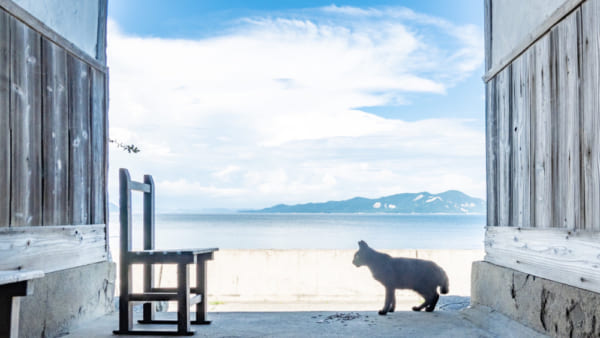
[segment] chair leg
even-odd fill
[[[207,282],[206,263],[206,259],[199,259],[196,266],[196,287],[198,291],[202,296],[200,303],[196,304],[196,314],[195,319],[191,324],[204,325],[212,323],[206,320],[207,306],[208,302],[207,297]]]
[[[143,284],[144,292],[150,292],[153,285],[153,264],[146,264],[142,266],[144,275]],[[152,302],[148,302],[143,304],[143,319],[138,321],[140,323],[153,323],[155,319],[155,307]]]
[[[119,303],[119,330],[113,332],[116,334],[123,334],[129,332],[133,329],[133,304],[130,303],[128,298],[129,292],[129,288],[131,284],[131,266],[126,263],[122,261],[121,270],[120,292]]]
[[[189,277],[189,265],[184,263],[177,263],[177,273],[178,279],[177,284],[178,292],[177,290],[178,318],[178,333],[183,334],[188,334],[191,332],[190,317],[190,309],[189,300],[190,296]]]

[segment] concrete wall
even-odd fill
[[[98,317],[114,310],[113,300],[116,265],[110,262],[102,262],[46,274],[44,278],[33,280],[33,295],[21,298],[21,303],[19,337],[54,337],[61,336],[69,331],[69,327],[78,321]]]
[[[96,47],[98,35],[99,11],[100,0],[87,0],[83,1],[79,0],[12,0],[17,4],[68,40],[80,48],[92,57],[96,58]]]
[[[471,305],[484,305],[504,314],[517,321],[536,330],[555,337],[600,337],[600,294],[588,291],[495,265],[485,262],[477,262],[473,264],[471,301]]]
[[[291,302],[302,301],[317,302],[340,301],[383,301],[384,289],[381,284],[373,279],[367,267],[356,268],[351,261],[356,250],[222,250],[215,253],[214,260],[208,264],[208,290],[210,302],[220,301],[227,302],[233,301],[246,302]],[[395,257],[411,257],[432,260],[446,270],[450,281],[450,294],[466,296],[470,295],[470,270],[472,262],[483,258],[483,250],[384,250]],[[165,266],[157,269],[156,274],[161,286],[175,285],[175,266]],[[141,290],[141,268],[134,271],[134,290]],[[407,295],[414,296],[413,291],[398,291],[397,296]],[[119,256],[113,252],[113,257]]]
[[[514,49],[538,26],[546,19],[567,0],[492,0],[492,58],[491,63],[492,67],[501,60]]]

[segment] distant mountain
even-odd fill
[[[321,203],[312,203],[293,205],[280,204],[272,207],[259,210],[254,210],[250,212],[275,213],[457,213],[461,214],[476,213],[486,213],[486,207],[485,201],[479,198],[471,197],[459,191],[451,190],[438,194],[431,194],[427,192],[398,194],[379,198],[371,199],[360,197],[356,197],[348,200],[340,201],[332,201]]]

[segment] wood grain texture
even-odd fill
[[[563,4],[539,25],[532,30],[510,53],[498,60],[492,60],[493,65],[489,68],[483,78],[484,82],[487,82],[494,77],[501,71],[502,71],[524,52],[546,34],[562,20],[569,15],[581,5],[585,0],[565,0]]]
[[[580,136],[579,129],[579,80],[578,29],[581,11],[577,10],[562,21],[551,31],[551,42],[552,46],[551,61],[552,72],[554,76],[553,86],[551,96],[555,100],[553,116],[555,120],[553,136],[553,153],[555,154],[553,166],[554,175],[555,201],[554,206],[555,214],[554,225],[569,229],[576,229],[580,227],[580,165],[579,140]]]
[[[68,203],[69,181],[68,171],[69,167],[68,93],[67,68],[67,55],[65,51],[53,43],[43,39],[42,44],[43,61],[42,65],[43,81],[42,91],[43,95],[43,128],[42,132],[43,148],[43,225],[49,225],[69,224]]]
[[[494,226],[498,224],[498,218],[497,205],[498,201],[497,182],[497,160],[498,138],[498,131],[496,110],[495,89],[495,79],[486,83],[486,172],[487,194],[486,203],[487,201],[487,226]]]
[[[533,173],[532,177],[533,211],[533,223],[535,227],[542,228],[552,227],[553,217],[552,156],[552,130],[551,107],[551,83],[550,60],[550,39],[547,34],[535,44],[530,64],[533,77],[531,95],[532,103],[532,149]]]
[[[485,246],[486,252],[485,261],[573,286],[596,292],[600,292],[600,244],[600,234],[596,233],[569,231],[565,229],[545,229],[506,227],[488,227],[486,231]]]
[[[9,270],[8,271],[2,270],[0,273],[0,285],[3,285],[15,283],[43,277],[44,273],[38,270],[31,271],[27,271]]]
[[[96,53],[95,57],[97,61],[104,65],[106,65],[107,28],[108,4],[108,0],[98,0],[98,6],[99,10],[98,17],[97,36]],[[104,73],[106,70],[96,69]]]
[[[10,169],[11,164],[10,159],[10,121],[9,116],[10,112],[9,108],[10,98],[10,40],[9,17],[5,12],[0,10],[0,227],[8,227],[10,219]]]
[[[106,143],[106,130],[105,119],[106,115],[105,98],[105,78],[104,74],[95,69],[91,69],[91,152],[91,191],[90,193],[91,201],[90,215],[92,224],[106,223],[105,216],[105,200],[106,196],[105,183],[105,171],[106,165],[105,161]]]
[[[41,80],[40,51],[41,39],[39,35],[21,22],[11,18],[10,28],[11,64],[11,95],[10,99],[11,123],[11,226],[36,225],[41,224],[42,206],[41,138]]]
[[[69,109],[70,151],[69,158],[70,162],[69,171],[69,197],[70,223],[77,224],[89,224],[90,220],[91,172],[90,168],[91,152],[90,123],[90,71],[88,66],[80,60],[73,57],[69,56],[68,61],[69,93]]]
[[[49,27],[36,17],[25,10],[14,1],[10,0],[0,0],[0,10],[7,12],[11,16],[17,18],[22,22],[46,39],[60,46],[70,54],[85,62],[89,65],[101,71],[106,72],[107,68],[105,64],[99,61],[93,56],[87,54],[73,43],[68,40]],[[99,0],[105,3],[106,3],[106,0]],[[105,14],[101,12],[100,15]]]
[[[511,179],[511,193],[509,196],[512,204],[510,220],[510,226],[526,227],[531,225],[531,219],[530,215],[531,205],[530,201],[531,193],[530,166],[531,104],[529,66],[529,58],[532,51],[527,51],[513,62],[511,67],[512,75],[511,79],[512,103],[511,108],[512,112],[511,127],[511,153],[512,159],[510,169]]]
[[[105,225],[62,226],[32,226],[0,229],[0,270],[41,270],[46,273],[104,261],[108,258],[105,249]]]
[[[492,0],[484,0],[484,39],[485,61],[485,70],[487,71],[491,68],[492,64],[492,30],[493,26],[492,17]]]
[[[600,0],[588,0],[582,6],[581,14],[582,20],[581,63],[581,120],[582,190],[582,198],[583,213],[582,228],[587,230],[600,231]]]
[[[497,180],[498,202],[497,209],[498,225],[503,226],[509,226],[511,217],[511,153],[512,149],[511,142],[511,123],[512,119],[511,114],[511,65],[497,75],[495,89],[496,89],[495,98],[496,102],[498,134],[497,175]]]

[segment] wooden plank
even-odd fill
[[[582,203],[584,211],[582,223],[582,228],[587,230],[600,231],[600,93],[600,0],[589,0],[582,5],[582,32],[581,58],[582,62],[581,69],[581,116],[582,180],[583,198]]]
[[[70,55],[75,57],[93,67],[103,72],[107,72],[107,66],[86,53],[74,44],[56,32],[11,0],[0,0],[0,8],[7,12],[12,16],[18,19],[31,29],[42,35],[47,39],[64,48]]]
[[[550,38],[548,34],[535,44],[532,59],[530,63],[533,76],[532,87],[532,122],[533,174],[533,186],[532,190],[533,198],[533,223],[535,227],[542,228],[552,227],[553,221],[553,211],[552,164],[552,137],[550,59]]]
[[[9,117],[10,87],[10,53],[9,17],[5,12],[0,10],[0,227],[9,227],[10,213],[10,121]]]
[[[104,140],[105,140],[104,147],[104,188],[106,192],[105,196],[104,211],[105,223],[107,226],[106,234],[107,252],[110,252],[110,242],[109,238],[110,230],[110,224],[108,192],[108,181],[109,159],[109,149],[108,145],[109,141],[109,113],[108,115],[109,107],[109,74],[107,71],[104,75],[104,110],[105,108],[104,117],[104,129],[105,133]]]
[[[190,297],[189,280],[189,265],[180,263],[177,266],[177,285],[180,290],[177,294],[178,324],[178,332],[184,334],[190,331],[190,305],[189,301]]]
[[[0,337],[13,338],[19,338],[19,321],[20,305],[21,297],[13,297],[8,294],[6,296],[0,297],[0,301],[2,306],[0,308]],[[5,294],[5,293],[2,287],[0,287],[0,294]],[[21,284],[25,284],[26,289],[28,282],[22,282]]]
[[[148,193],[152,192],[151,186],[147,184],[135,181],[131,181],[131,190],[138,191],[146,193]]]
[[[197,296],[201,296],[200,302],[196,304],[196,319],[191,323],[196,324],[207,324],[211,322],[207,320],[206,316],[208,308],[207,289],[207,263],[206,259],[199,259],[196,268],[196,289],[192,288],[191,292],[197,293]]]
[[[492,64],[492,30],[493,26],[492,17],[492,0],[484,0],[484,38],[485,60],[485,70],[487,71],[491,68]]]
[[[132,251],[121,255],[131,264],[152,264],[184,263],[188,264],[195,263],[199,260],[211,260],[214,256],[214,252],[218,251],[218,248],[203,248],[199,249],[171,250],[170,251],[156,250],[148,250]]]
[[[578,46],[578,29],[581,11],[577,10],[562,21],[551,32],[551,71],[554,76],[553,86],[551,95],[555,100],[553,107],[553,120],[555,119],[553,138],[554,144],[553,151],[555,155],[553,166],[553,173],[555,177],[554,193],[555,199],[554,207],[555,213],[554,226],[570,229],[580,228],[580,185],[579,114],[579,77]]]
[[[105,225],[99,225],[59,226],[47,226],[15,227],[0,229],[0,270],[40,270],[46,273],[104,261],[108,258],[105,249]]]
[[[510,226],[524,227],[531,226],[530,205],[531,190],[530,187],[531,183],[530,176],[531,171],[530,166],[531,101],[529,77],[529,58],[532,51],[528,51],[512,63],[511,70],[512,74],[511,81],[512,103],[511,107],[512,111],[511,140],[511,150],[512,160],[510,169],[512,177],[511,184],[511,192],[509,196],[512,204]]]
[[[70,153],[69,156],[69,203],[71,223],[76,224],[90,224],[90,200],[91,188],[90,169],[91,151],[90,128],[90,71],[88,66],[81,61],[72,57],[68,57],[69,104]]]
[[[494,226],[498,224],[497,209],[498,198],[497,197],[497,187],[498,183],[497,176],[497,163],[498,141],[498,137],[497,116],[495,94],[495,80],[486,83],[486,160],[487,206],[487,226]]]
[[[129,295],[129,301],[139,301],[143,302],[152,301],[172,301],[177,300],[177,292],[146,292],[142,293],[133,293]]]
[[[495,94],[497,116],[498,136],[497,171],[498,181],[497,190],[498,198],[497,209],[498,225],[502,226],[506,226],[510,225],[510,218],[511,200],[510,196],[511,180],[511,89],[511,70],[510,67],[498,74],[496,78],[496,96]]]
[[[40,278],[44,276],[44,272],[37,270],[29,270],[25,271],[15,270],[0,270],[0,285],[4,285],[9,284],[16,283],[33,279]]]
[[[99,12],[98,16],[97,37],[96,54],[96,58],[101,64],[106,65],[106,57],[107,35],[107,24],[108,0],[98,0]],[[105,69],[100,72],[104,73]]]
[[[68,174],[69,156],[68,103],[67,62],[67,55],[65,51],[53,43],[42,38],[42,53],[44,57],[42,61],[43,101],[42,105],[43,119],[42,139],[43,155],[43,225],[69,224],[68,205],[69,178]]]
[[[484,82],[488,82],[490,80],[507,67],[517,58],[560,22],[578,8],[581,3],[586,0],[567,0],[542,23],[534,29],[509,53],[498,61],[492,60],[492,66],[485,74],[483,78]]]
[[[15,19],[11,19],[10,29],[11,61],[11,79],[10,116],[12,133],[11,138],[11,226],[40,225],[42,212],[41,149],[41,82],[40,51],[41,39],[39,35],[28,27]]]
[[[119,171],[119,179],[120,231],[120,250],[119,254],[120,262],[119,269],[120,273],[119,328],[119,332],[127,332],[133,328],[133,313],[131,305],[128,300],[129,291],[132,287],[132,268],[128,253],[132,248],[132,235],[131,192],[130,188],[131,180],[129,173],[127,169],[121,168]]]
[[[154,287],[150,289],[153,292],[177,292],[177,288],[175,287]],[[190,292],[196,294],[202,294],[202,289],[198,287],[190,287]],[[195,270],[198,271],[198,269]]]
[[[485,261],[526,273],[595,292],[600,292],[600,244],[600,233],[571,231],[564,229],[547,229],[504,227],[489,227],[486,229],[485,248],[486,252]]]
[[[107,148],[106,127],[105,123],[106,119],[105,94],[105,78],[104,74],[92,68],[91,73],[91,151],[91,207],[90,211],[91,223],[106,223],[105,207],[106,191],[105,187],[106,177],[106,172],[105,153]]]
[[[151,175],[144,175],[144,185],[149,186],[149,192],[144,193],[143,200],[143,250],[155,250],[155,197],[154,182]],[[150,290],[154,284],[155,280],[154,277],[153,264],[146,264],[144,267],[143,284],[145,292]],[[143,320],[153,320],[155,313],[155,307],[151,304],[144,304],[143,313]]]

